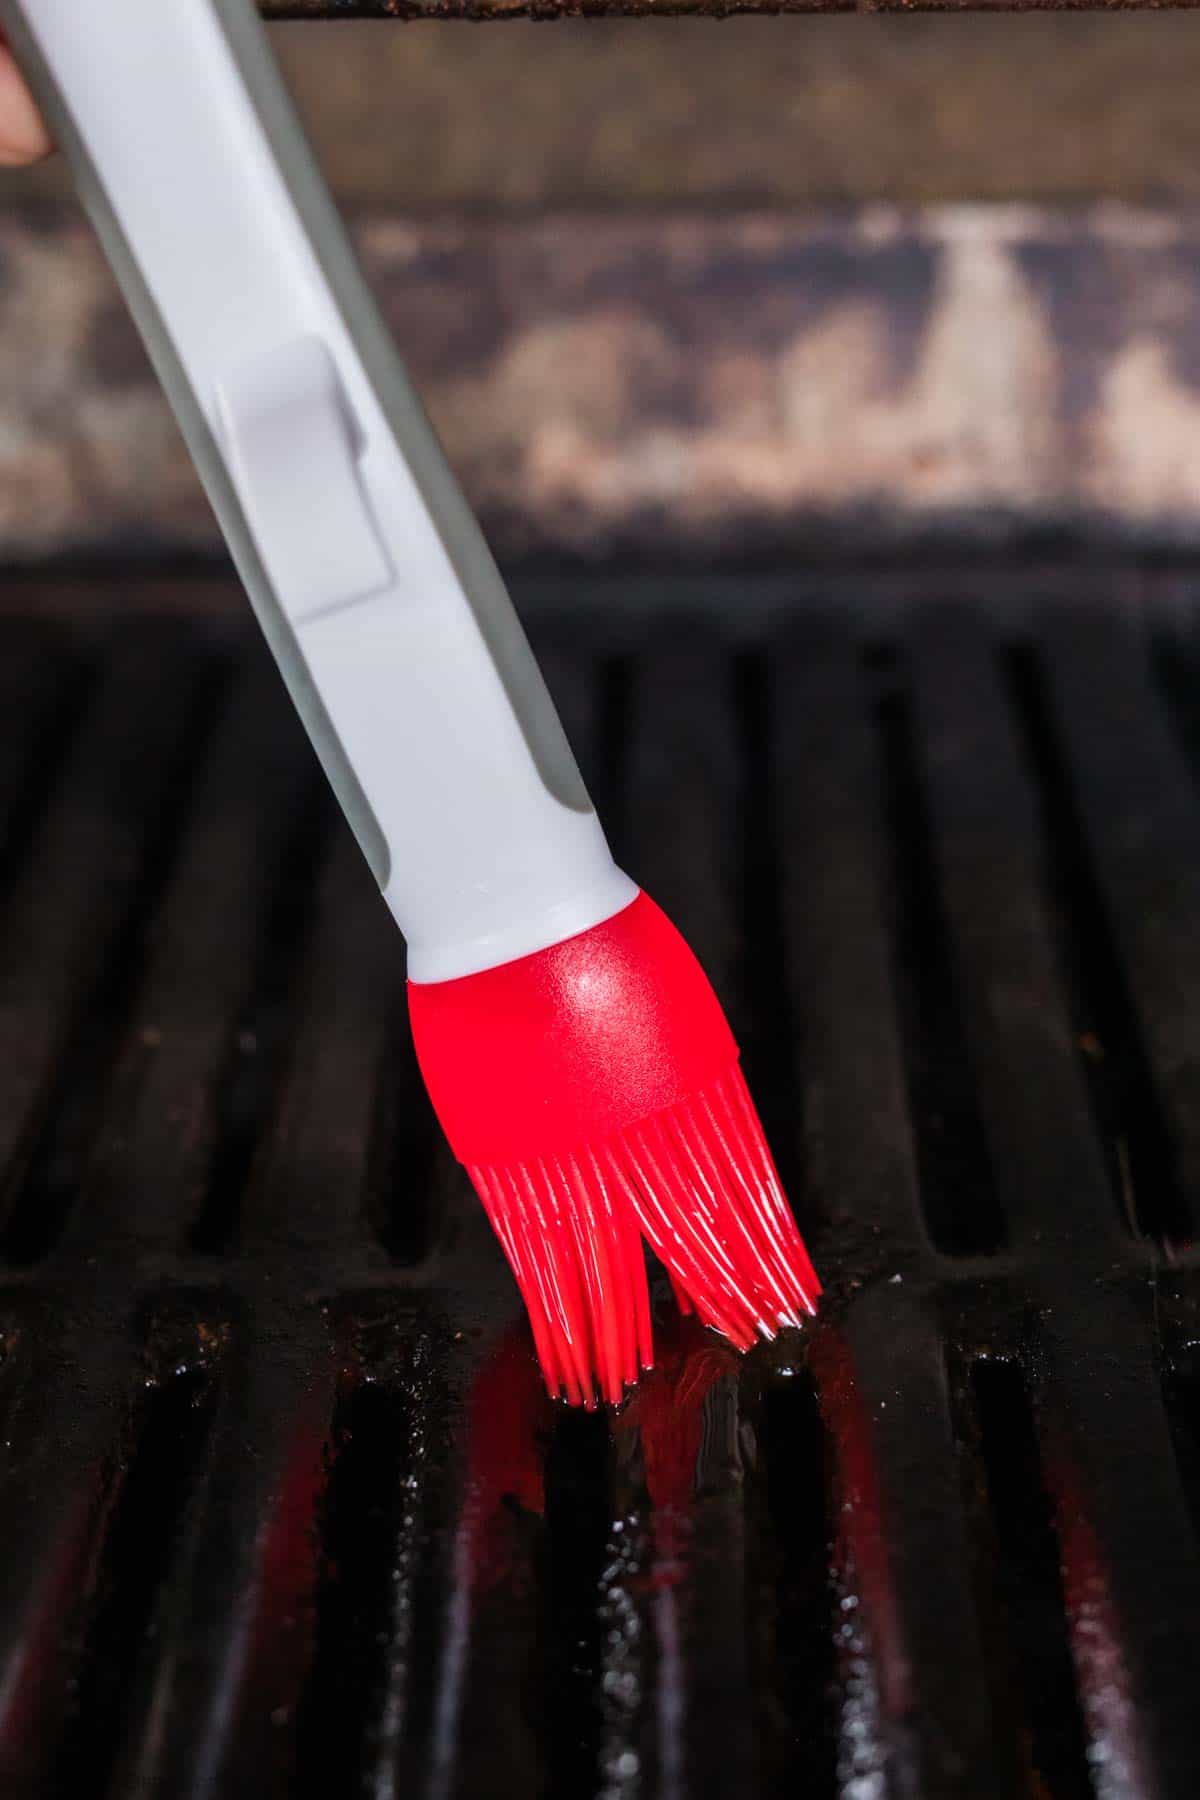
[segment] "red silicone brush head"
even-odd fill
[[[793,1220],[738,1064],[737,1049],[718,1001],[689,947],[654,903],[644,893],[612,919],[536,954],[457,980],[408,987],[415,1046],[430,1094],[452,1148],[467,1168],[522,1289],[547,1387],[575,1403],[615,1402],[653,1358],[642,1237],[649,1242],[698,1316],[741,1349],[812,1312],[820,1288]]]

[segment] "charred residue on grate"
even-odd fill
[[[920,1179],[921,1206],[932,1243],[947,1256],[966,1256],[991,1253],[1004,1242],[1005,1224],[992,1178],[958,998],[954,967],[919,760],[913,709],[903,680],[903,663],[888,646],[877,646],[863,658],[877,732],[883,809],[886,888],[890,896],[893,961],[901,1038]]]
[[[1176,1178],[1172,1145],[1141,1039],[1140,1028],[1090,858],[1061,745],[1051,716],[1045,673],[1035,647],[1025,642],[1008,648],[1003,665],[1038,799],[1050,918],[1081,1067],[1085,1075],[1097,1129],[1105,1150],[1112,1190],[1130,1232],[1165,1244],[1185,1242],[1190,1235],[1190,1217]]]

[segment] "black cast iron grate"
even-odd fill
[[[1200,1181],[1200,610],[1064,598],[1036,606],[783,603],[755,608],[753,583],[699,586],[696,613],[622,605],[602,583],[536,630],[550,677],[623,856],[693,938],[729,1003],[762,1108],[831,1294],[819,1329],[740,1361],[660,1311],[661,1368],[615,1419],[557,1412],[543,1400],[498,1252],[431,1127],[405,1042],[400,947],[241,614],[139,616],[104,628],[32,588],[0,623],[0,1329],[0,1792],[20,1796],[574,1797],[1191,1796],[1200,1791],[1200,1359],[1196,1226]]]

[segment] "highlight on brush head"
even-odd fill
[[[667,1268],[680,1301],[741,1350],[812,1313],[820,1288],[783,1192],[738,1062],[737,1048],[714,991],[684,940],[649,897],[640,892],[630,905],[596,926],[533,954],[457,979],[408,986],[415,1046],[430,1095],[454,1152],[465,1165],[507,1256],[529,1312],[537,1352],[549,1391],[577,1404],[616,1403],[653,1357],[643,1237]]]

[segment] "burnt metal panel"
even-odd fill
[[[579,17],[633,17],[698,15],[718,19],[739,14],[966,11],[1059,11],[1191,8],[1197,0],[1120,0],[1119,6],[1112,0],[871,0],[868,6],[857,0],[541,0],[539,0],[260,0],[260,11],[270,19],[466,19],[478,21],[518,18],[545,20]]]
[[[1194,554],[1200,486],[1200,239],[1194,214],[1102,204],[1085,210],[969,204],[908,210],[883,204],[809,215],[749,210],[735,196],[706,212],[581,211],[522,217],[399,218],[373,210],[351,221],[369,280],[464,489],[499,554],[643,558],[786,557],[949,546],[1040,548],[1065,542]],[[92,240],[74,214],[16,211],[0,220],[0,296],[13,328],[0,336],[0,383],[7,399],[0,537],[12,562],[63,552],[116,559],[217,554],[217,530],[168,410]]]

